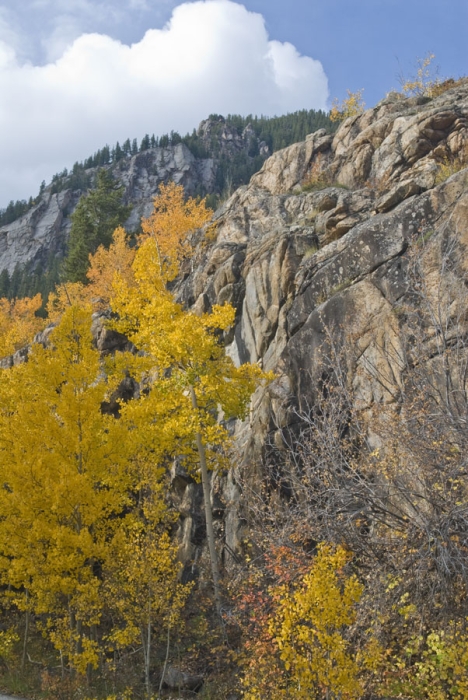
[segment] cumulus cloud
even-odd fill
[[[303,108],[325,108],[328,95],[327,80],[320,62],[299,54],[293,45],[269,39],[263,17],[230,0],[201,0],[177,6],[164,29],[151,29],[136,43],[127,45],[104,34],[90,33],[79,36],[54,60],[41,65],[20,61],[12,46],[6,41],[0,42],[0,88],[3,98],[0,108],[0,204],[36,193],[40,182],[76,160],[82,160],[101,146],[150,133],[160,134],[174,129],[184,134],[210,113],[279,114]],[[85,6],[88,0],[76,0]]]

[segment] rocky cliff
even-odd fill
[[[252,128],[248,126],[241,131],[225,122],[224,117],[212,117],[200,123],[197,135],[198,150],[203,150],[203,157],[196,157],[184,142],[163,147],[149,148],[135,155],[123,158],[110,167],[117,180],[124,186],[126,203],[133,207],[125,226],[130,231],[138,228],[142,217],[148,216],[151,212],[153,199],[161,182],[173,181],[183,186],[188,195],[213,193],[220,184],[218,172],[220,159],[231,158],[242,153],[246,162],[253,161],[248,154],[254,147],[264,160],[270,152],[266,143],[258,138]],[[0,271],[7,270],[11,274],[16,266],[29,266],[32,271],[38,264],[47,269],[52,258],[64,256],[71,224],[70,217],[84,191],[73,188],[73,177],[65,177],[57,193],[53,182],[43,190],[33,206],[17,220],[0,227]],[[97,168],[88,168],[86,174],[92,181]]]
[[[455,329],[460,338],[461,307],[465,308],[468,234],[468,81],[462,81],[434,99],[391,94],[374,108],[344,121],[334,136],[319,130],[305,140],[273,155],[247,186],[239,189],[215,215],[216,241],[212,244],[201,243],[177,290],[181,300],[198,311],[206,311],[215,303],[231,302],[237,309],[236,327],[225,339],[228,352],[236,362],[259,362],[278,376],[271,386],[254,397],[249,422],[236,428],[239,463],[258,464],[265,456],[265,444],[282,445],[284,434],[314,402],[324,366],[323,358],[346,347],[349,383],[356,407],[370,412],[373,406],[391,404],[407,364],[399,360],[407,354],[408,309],[418,312],[420,304],[439,309],[439,319],[428,325],[422,349],[425,362],[446,351]],[[239,548],[243,533],[239,510],[240,491],[232,474],[223,482],[217,481],[214,496],[220,533],[230,554]],[[176,476],[183,516],[181,532],[186,557],[193,559],[199,542],[193,483],[183,488],[180,474]],[[416,293],[411,273],[417,260],[424,294]],[[447,342],[435,342],[442,332]]]
[[[225,337],[226,349],[235,362],[257,362],[277,374],[274,383],[254,396],[249,420],[234,427],[238,465],[260,465],[268,455],[268,444],[282,448],[285,434],[315,402],[324,370],[324,358],[346,349],[347,379],[355,407],[371,415],[373,406],[391,406],[408,366],[411,338],[409,316],[421,306],[439,311],[427,324],[418,362],[431,362],[454,346],[466,348],[468,213],[468,80],[463,80],[433,99],[391,94],[374,108],[343,122],[334,136],[321,130],[270,157],[248,185],[237,190],[214,215],[215,229],[203,234],[175,289],[180,300],[197,311],[207,311],[214,304],[231,303],[237,308],[236,326]],[[170,149],[154,149],[124,162],[119,176],[136,205],[132,220],[145,213],[159,181],[170,178],[190,189],[202,181],[208,188],[214,173],[210,161],[197,161],[182,143]],[[9,267],[62,245],[68,224],[67,214],[77,202],[74,194],[67,191],[54,195],[45,193],[41,201],[26,217],[0,232],[0,267]],[[203,555],[204,526],[199,485],[174,466],[173,491],[181,516],[179,535],[183,559],[190,568]],[[226,560],[236,555],[245,532],[242,518],[241,491],[234,472],[213,479],[214,512]],[[115,344],[97,318],[95,332],[99,349],[110,350]],[[226,136],[226,149],[239,148]],[[209,140],[211,131],[206,124],[202,131]],[[415,262],[418,266],[419,282],[414,279]],[[459,391],[467,389],[459,377]],[[378,435],[368,435],[377,445]]]
[[[120,162],[113,171],[118,180],[125,186],[125,200],[133,205],[131,216],[126,224],[129,230],[137,228],[142,216],[146,216],[152,211],[152,198],[157,192],[160,183],[170,180],[183,185],[187,192],[192,193],[202,186],[207,192],[212,191],[215,173],[215,163],[211,158],[197,159],[183,143],[174,146],[150,149]],[[12,273],[16,265],[22,266],[33,263],[46,264],[51,255],[64,256],[69,230],[71,225],[70,216],[83,193],[78,190],[65,189],[58,193],[53,193],[50,185],[41,195],[38,202],[23,216],[10,224],[0,228],[0,271],[6,269]]]

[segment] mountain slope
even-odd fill
[[[459,351],[466,358],[466,321],[460,307],[466,300],[468,241],[468,80],[434,99],[390,95],[373,109],[343,122],[334,136],[318,130],[304,141],[274,154],[244,188],[240,188],[215,215],[217,239],[212,246],[201,245],[177,290],[181,300],[198,311],[207,311],[213,304],[228,301],[237,308],[237,325],[225,340],[228,352],[237,362],[260,362],[265,369],[276,371],[278,378],[270,388],[256,395],[249,423],[237,427],[239,463],[251,465],[279,458],[275,448],[283,446],[320,399],[320,388],[331,356],[345,355],[352,404],[370,423],[376,407],[393,406],[410,376],[410,342],[415,343],[414,318],[418,319],[421,349],[428,367],[435,356],[443,355],[458,333]],[[240,551],[245,530],[238,503],[240,493],[229,479],[223,496],[226,552]],[[416,262],[424,283],[424,296],[414,280]],[[185,526],[185,551],[192,551],[189,526]],[[375,447],[381,440],[370,431],[367,437]],[[434,343],[441,333],[453,333],[440,344]],[[438,308],[441,316],[437,321],[433,310]]]
[[[305,111],[272,119],[234,116],[226,118],[215,114],[203,121],[193,134],[182,137],[175,133],[158,138],[146,136],[138,147],[135,139],[132,145],[129,139],[122,147],[118,144],[111,149],[107,145],[82,163],[75,163],[70,173],[66,170],[56,175],[48,186],[43,183],[39,196],[26,202],[12,202],[0,215],[0,296],[27,296],[41,291],[46,297],[58,279],[60,264],[66,254],[69,230],[71,225],[70,216],[82,195],[95,185],[96,171],[101,167],[109,168],[125,189],[124,201],[133,207],[126,226],[130,232],[138,228],[142,216],[148,216],[152,209],[152,198],[157,193],[159,184],[171,180],[183,185],[188,196],[210,196],[209,204],[215,208],[221,196],[226,198],[238,185],[246,183],[274,150],[302,138],[318,125],[325,125],[330,131],[335,127],[324,112]]]

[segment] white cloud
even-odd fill
[[[6,42],[0,46],[0,90],[3,98],[0,107],[0,205],[4,205],[10,200],[36,194],[41,180],[89,155],[101,146],[148,133],[160,134],[174,129],[184,134],[210,113],[252,113],[272,115],[304,108],[325,108],[328,95],[327,80],[321,64],[309,57],[300,56],[293,45],[269,40],[262,16],[230,0],[207,0],[182,4],[175,8],[170,22],[162,29],[150,29],[140,41],[129,46],[102,34],[85,34],[78,37],[64,51],[60,44],[60,34],[53,34],[62,53],[57,59],[41,66],[19,62]],[[83,9],[88,0],[77,0]]]

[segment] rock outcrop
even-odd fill
[[[249,125],[240,133],[221,117],[212,117],[200,123],[198,131],[199,141],[205,151],[203,157],[196,157],[183,142],[164,147],[150,148],[130,157],[124,157],[111,167],[115,177],[124,187],[124,201],[132,207],[131,214],[125,224],[127,230],[135,230],[139,227],[141,218],[149,215],[153,207],[153,200],[161,183],[171,181],[183,186],[186,193],[191,196],[201,193],[212,193],[220,185],[216,181],[219,159],[244,153],[248,162],[248,154],[252,148],[264,158],[269,154],[268,146],[257,137],[253,129]],[[49,261],[56,257],[64,257],[71,225],[70,216],[84,192],[70,188],[69,181],[65,178],[62,192],[54,193],[53,183],[43,190],[35,205],[17,220],[0,228],[0,271],[7,270],[11,274],[17,266],[41,266],[45,271],[49,266]],[[85,170],[91,180],[95,174],[95,169]]]
[[[208,311],[213,304],[232,303],[237,311],[235,327],[224,336],[227,351],[236,363],[257,362],[277,374],[274,383],[254,395],[249,420],[234,427],[239,464],[260,464],[269,443],[281,448],[284,434],[314,402],[323,370],[323,358],[344,347],[349,349],[348,379],[357,408],[370,412],[375,405],[391,405],[395,398],[391,388],[401,382],[402,365],[398,359],[407,353],[407,314],[423,300],[430,306],[443,303],[446,330],[463,321],[462,333],[468,335],[466,324],[468,255],[468,80],[463,80],[433,99],[392,94],[374,108],[343,122],[334,136],[319,130],[300,143],[273,154],[246,187],[239,188],[215,214],[215,241],[212,225],[206,238],[201,231],[199,244],[174,289],[181,301],[198,312]],[[170,149],[154,149],[125,162],[120,175],[139,215],[147,213],[146,207],[160,180],[170,178],[190,189],[202,181],[207,188],[214,174],[209,162],[198,162],[182,144]],[[61,243],[68,225],[66,215],[77,202],[70,192],[44,196],[39,204],[17,223],[0,230],[0,268],[31,259]],[[175,463],[172,474],[174,501],[181,515],[178,532],[186,578],[190,578],[204,556],[205,529],[200,486]],[[241,514],[241,490],[233,473],[211,479],[215,524],[226,564],[237,558],[247,529]],[[126,340],[108,333],[96,317],[94,331],[97,345],[107,353]],[[421,360],[432,362],[441,351],[437,330],[428,326]],[[251,138],[247,132],[236,140],[225,133],[222,148],[234,151]],[[416,290],[410,274],[417,260],[425,289]],[[129,397],[137,394],[137,386],[124,387]],[[206,140],[211,138],[209,125],[202,126]],[[11,364],[24,358],[15,356],[4,361]]]
[[[273,155],[247,186],[239,189],[216,214],[216,242],[210,246],[201,243],[178,288],[179,298],[198,311],[207,311],[213,304],[232,303],[237,309],[236,327],[225,339],[228,354],[237,362],[260,362],[265,369],[276,371],[277,379],[254,397],[249,422],[236,428],[240,463],[251,464],[261,461],[267,443],[281,445],[283,433],[313,401],[323,368],[321,359],[330,352],[330,342],[349,345],[353,359],[349,376],[356,403],[364,411],[376,404],[391,404],[394,396],[381,377],[398,384],[401,368],[393,353],[404,353],[405,319],[401,312],[403,303],[417,309],[418,295],[412,297],[409,270],[416,257],[424,270],[427,299],[435,303],[441,294],[447,301],[448,320],[457,300],[466,299],[465,287],[468,253],[468,85],[466,79],[436,98],[405,98],[392,94],[374,108],[343,122],[334,137],[320,130],[303,141]],[[235,555],[244,531],[238,508],[240,493],[231,474],[225,483],[213,479],[220,534],[226,544],[226,557]],[[192,538],[190,524],[196,520],[189,495],[190,485],[183,491],[179,475],[179,499],[185,503],[181,533],[186,558],[194,558],[198,538]]]
[[[130,158],[121,160],[113,170],[115,177],[124,185],[126,202],[132,205],[132,210],[126,226],[129,230],[137,229],[142,216],[148,216],[152,210],[152,202],[160,183],[170,180],[183,185],[188,194],[193,194],[200,188],[208,192],[212,191],[216,169],[214,160],[210,158],[196,159],[184,144],[180,143],[174,146],[149,149]],[[6,269],[11,275],[17,264],[21,267],[28,264],[41,263],[46,269],[48,260],[53,256],[64,257],[71,223],[70,216],[84,192],[67,189],[52,195],[52,187],[47,187],[40,197],[39,202],[19,219],[0,228],[0,271]]]

